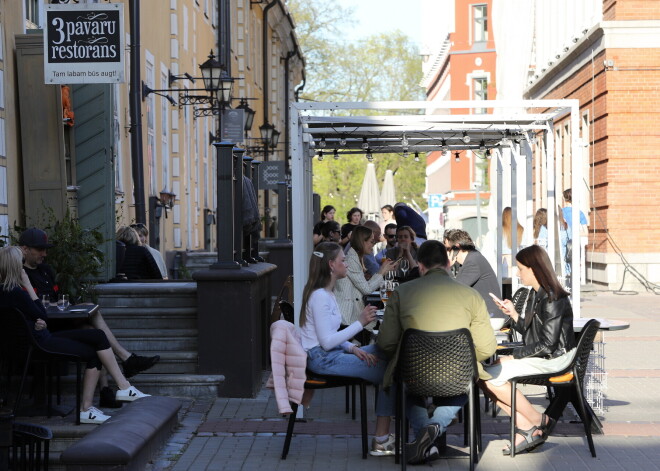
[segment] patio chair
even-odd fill
[[[366,387],[368,382],[360,378],[331,375],[322,375],[311,371],[307,368],[306,373],[305,389],[326,389],[340,387],[359,387],[360,395],[362,450],[362,458],[367,459],[368,447],[367,416],[366,411]],[[281,459],[286,459],[289,450],[297,415],[298,404],[291,403],[292,412],[289,417],[286,436],[282,453]],[[285,300],[279,303],[284,320],[293,323],[294,317],[294,313],[293,306]]]
[[[82,371],[82,359],[77,355],[54,352],[45,349],[38,344],[32,333],[32,327],[20,310],[16,309],[3,309],[1,315],[4,321],[3,333],[6,337],[2,340],[8,342],[8,346],[15,358],[20,358],[22,354],[25,359],[23,365],[22,374],[14,405],[14,411],[18,411],[20,406],[26,379],[30,364],[40,362],[46,365],[47,377],[47,404],[48,416],[50,419],[52,406],[52,374],[53,368],[57,368],[59,361],[70,361],[76,363],[76,407],[75,411],[76,425],[80,425],[80,416],[79,412],[81,403]],[[59,401],[59,373],[57,373],[58,379],[58,403]]]
[[[583,387],[584,378],[596,334],[601,324],[596,319],[590,319],[582,330],[581,336],[577,346],[575,356],[571,364],[557,373],[522,376],[511,378],[511,442],[514,443],[515,437],[516,388],[517,384],[534,384],[556,388],[556,393],[545,413],[557,419],[563,411],[557,409],[556,404],[560,401],[565,401],[564,405],[571,401],[582,421],[592,457],[596,457],[595,448],[591,432],[591,416],[584,398]],[[511,446],[511,457],[515,457],[515,447]],[[556,417],[547,411],[556,410]],[[569,389],[561,392],[557,389]]]
[[[430,398],[446,398],[467,395],[467,432],[468,436],[470,471],[478,461],[481,445],[481,433],[478,390],[476,386],[478,378],[478,372],[473,342],[469,330],[463,327],[462,329],[440,332],[431,332],[414,329],[407,329],[402,337],[395,377],[397,389],[396,441],[395,446],[397,463],[400,457],[402,470],[406,469],[405,445],[400,447],[401,442],[407,436],[406,395]]]

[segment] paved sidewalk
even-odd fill
[[[606,366],[608,374],[603,422],[605,434],[594,437],[598,458],[591,458],[581,426],[570,421],[575,418],[569,413],[565,414],[551,438],[538,450],[512,458],[503,456],[501,451],[508,439],[508,417],[501,414],[494,419],[482,413],[484,449],[478,470],[544,470],[621,469],[652,470],[660,469],[660,407],[656,395],[660,388],[660,368],[656,359],[660,356],[660,298],[649,294],[627,296],[604,292],[585,292],[582,301],[582,317],[598,317],[630,321],[630,329],[606,334]],[[182,425],[158,460],[151,466],[151,470],[254,470],[291,469],[299,470],[396,469],[393,457],[361,459],[359,420],[353,421],[344,411],[344,389],[317,391],[310,409],[305,411],[307,423],[298,423],[287,461],[280,460],[287,420],[279,415],[271,391],[263,389],[255,399],[219,399],[196,405],[184,419]],[[468,464],[466,460],[442,459],[428,465],[436,469],[465,469]],[[544,389],[526,385],[524,391],[540,408],[545,402]],[[462,444],[462,424],[449,429],[448,440],[450,444]],[[373,395],[370,391],[368,399],[371,412]]]

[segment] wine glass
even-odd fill
[[[45,294],[47,295],[43,295],[41,300],[44,307],[47,310],[50,305],[50,300],[49,295]]]
[[[403,259],[400,261],[399,268],[403,274],[403,278],[407,277],[406,276],[407,271],[408,272],[410,267],[409,262],[407,259]]]
[[[383,303],[385,309],[389,298],[390,290],[388,289],[389,285],[388,281],[383,283],[381,284],[380,289],[380,297]]]
[[[61,294],[57,302],[57,308],[61,311],[63,311],[69,307],[69,298],[67,294]]]

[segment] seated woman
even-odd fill
[[[0,248],[0,308],[17,308],[33,325],[33,334],[38,344],[49,351],[78,355],[88,363],[84,374],[80,418],[81,423],[101,424],[110,417],[92,406],[95,389],[99,378],[102,364],[116,382],[119,389],[116,394],[116,400],[129,402],[149,395],[141,392],[127,381],[120,370],[105,333],[99,329],[78,329],[51,333],[46,326],[48,318],[44,307],[38,298],[22,265],[23,254],[20,248],[13,246]]]
[[[120,272],[125,274],[128,280],[151,279],[163,279],[163,277],[157,263],[147,248],[142,246],[140,240],[139,236],[135,229],[127,226],[122,226],[117,230],[116,238],[126,245],[126,250],[123,263]]]
[[[341,227],[341,238],[339,243],[344,247],[350,241],[352,232],[356,227],[360,226],[363,218],[363,213],[361,209],[356,207],[352,207],[347,213],[347,220],[348,222]]]
[[[323,207],[321,214],[321,220],[314,225],[313,232],[313,244],[316,245],[321,242],[325,241],[322,232],[322,228],[324,224],[330,221],[334,221],[336,210],[332,205],[327,205]]]
[[[400,263],[397,273],[397,277],[402,283],[410,279],[419,277],[417,258],[417,253],[418,247],[415,241],[416,236],[414,230],[409,226],[398,226],[396,229],[396,236],[397,242],[395,247],[390,249],[386,253],[386,257],[391,260],[406,260],[408,263],[408,269],[404,274]]]
[[[388,271],[395,269],[395,264],[390,260],[381,265],[379,271],[368,280],[365,276],[366,270],[363,260],[364,255],[372,252],[374,243],[372,230],[364,226],[358,226],[352,232],[349,249],[346,255],[346,261],[348,268],[345,276],[341,277],[333,286],[342,317],[342,324],[351,325],[357,320],[364,307],[362,297],[378,289],[383,281],[383,275]]]
[[[477,250],[473,241],[466,231],[459,229],[449,229],[444,232],[444,244],[447,249],[451,268],[459,265],[455,278],[458,282],[476,289],[485,301],[488,312],[493,317],[505,317],[489,294],[490,292],[501,298],[501,291],[497,276],[484,256]]]
[[[374,384],[381,384],[387,364],[384,355],[374,344],[361,348],[348,341],[375,320],[375,306],[368,306],[363,309],[356,320],[343,330],[339,330],[342,318],[333,290],[337,281],[346,277],[348,269],[345,255],[340,245],[332,242],[323,242],[316,247],[310,259],[309,278],[304,288],[300,316],[302,346],[308,354],[307,366],[311,371],[321,374],[346,376],[364,379]],[[394,412],[393,398],[380,387],[376,409],[377,419],[375,436],[369,453],[374,456],[394,455],[394,436],[389,433],[391,416]]]
[[[518,313],[510,300],[503,301],[502,311],[512,318],[514,329],[521,333],[524,339],[524,346],[515,349],[512,355],[500,356],[497,364],[484,369],[493,377],[486,381],[481,381],[481,387],[495,400],[506,413],[510,414],[511,383],[507,380],[518,376],[558,372],[568,366],[574,358],[576,344],[573,329],[573,314],[567,291],[563,290],[555,275],[546,251],[537,245],[532,245],[518,252],[516,258],[522,284],[532,287],[529,298],[522,311]],[[520,391],[516,391],[516,430],[515,445],[511,445],[502,451],[510,455],[510,446],[514,446],[516,453],[532,449],[544,442],[552,431],[556,422],[553,418],[538,412]]]

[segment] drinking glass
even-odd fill
[[[380,289],[380,293],[381,301],[383,302],[384,308],[386,307],[390,292],[388,289],[388,282],[384,282],[381,286]]]
[[[45,309],[48,309],[50,305],[50,300],[49,295],[43,295],[41,300],[43,305]]]
[[[403,274],[404,279],[405,278],[410,266],[409,263],[410,262],[406,259],[402,259],[400,262],[400,263],[399,267]]]
[[[57,306],[60,311],[63,311],[68,308],[69,304],[69,299],[68,295],[65,294],[61,294],[57,302]]]

